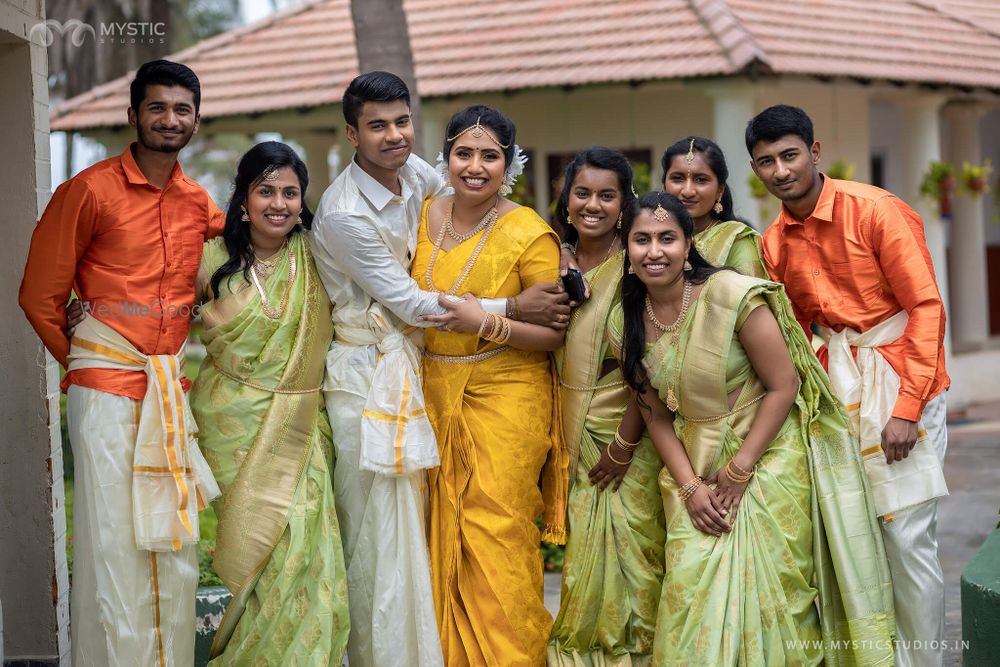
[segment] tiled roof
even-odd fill
[[[1000,90],[1000,0],[815,0],[792,2],[785,0],[493,0],[482,3],[457,3],[452,0],[404,0],[414,54],[419,93],[426,97],[532,88],[735,75],[749,72],[885,80]],[[212,38],[170,57],[190,65],[201,78],[203,91],[202,115],[207,118],[334,104],[358,69],[348,0],[311,0],[251,25]],[[130,74],[69,100],[52,111],[52,130],[82,129],[123,124]]]

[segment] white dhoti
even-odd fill
[[[198,582],[197,545],[191,544],[172,552],[156,552],[137,549],[133,532],[132,495],[133,463],[140,401],[75,385],[68,389],[67,408],[69,432],[74,456],[74,562],[71,593],[72,655],[74,667],[191,666],[194,660],[195,595]]]
[[[71,592],[71,627],[73,662],[78,667],[135,666],[187,667],[193,664],[195,597],[198,580],[198,510],[219,494],[219,489],[195,441],[197,430],[181,385],[180,355],[143,355],[124,336],[89,316],[77,328],[71,344],[69,369],[100,368],[146,372],[147,390],[142,401],[74,385],[69,388],[67,400],[68,425],[74,457],[74,568]]]
[[[887,465],[880,445],[882,430],[890,418],[899,390],[899,377],[876,348],[895,341],[903,334],[908,320],[906,312],[902,311],[862,334],[848,328],[836,333],[826,329],[822,332],[828,341],[830,378],[838,397],[847,407],[853,428],[857,429],[863,458],[882,525],[882,532],[892,580],[897,630],[896,664],[900,667],[941,667],[943,661],[944,623],[944,589],[943,574],[937,551],[936,526],[938,497],[947,495],[943,466],[947,443],[945,394],[940,394],[927,403],[918,426],[918,441],[906,459]],[[857,348],[857,359],[851,353],[851,347]]]
[[[351,629],[347,652],[350,667],[435,667],[443,664],[432,593],[426,531],[425,468],[437,464],[436,442],[422,409],[422,389],[412,361],[413,349],[404,359],[401,334],[393,332],[389,341],[367,329],[337,325],[337,338],[327,356],[327,377],[324,393],[336,451],[334,486],[346,561]],[[390,412],[372,407],[392,395],[403,401]],[[396,436],[378,439],[388,431],[378,427],[382,419]],[[393,365],[392,372],[378,371],[381,364]],[[380,462],[389,462],[388,473],[372,471],[384,469]]]

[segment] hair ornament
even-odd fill
[[[685,159],[689,167],[693,164],[694,158],[694,154],[695,140],[693,137],[690,142],[689,149],[686,155],[685,154]]]
[[[658,203],[656,208],[653,210],[652,214],[653,218],[660,222],[666,222],[669,218],[669,212],[661,205],[663,204]]]
[[[471,136],[478,139],[485,135],[495,144],[502,149],[510,148],[510,144],[506,144],[501,143],[491,130],[485,126],[481,124],[481,115],[474,125],[469,126],[446,139],[447,142],[453,142],[465,133],[471,133]]]

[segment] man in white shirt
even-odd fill
[[[335,339],[328,354],[325,396],[337,454],[334,483],[348,572],[351,633],[347,654],[352,667],[443,664],[433,605],[425,533],[425,470],[438,464],[436,444],[425,415],[419,377],[419,352],[407,333],[415,327],[430,326],[421,316],[445,314],[436,293],[421,291],[409,274],[423,199],[443,193],[445,182],[431,166],[411,153],[414,141],[408,89],[401,79],[387,72],[369,72],[354,79],[343,95],[346,136],[356,150],[355,157],[322,196],[314,221],[312,243],[316,265],[334,307]],[[558,285],[539,286],[517,298],[521,318],[559,328],[564,327],[570,311]],[[483,299],[484,309],[504,315],[506,299]]]

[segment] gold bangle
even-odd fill
[[[508,318],[501,318],[501,334],[494,342],[504,345],[509,341],[512,331],[510,321]]]
[[[484,312],[483,316],[478,332],[478,337],[483,338],[487,324],[490,320],[488,312]]]
[[[679,494],[683,502],[685,502],[693,496],[696,491],[705,481],[699,476],[695,476],[692,480],[687,483],[680,488]]]
[[[614,458],[614,457],[610,450],[610,443],[606,448],[606,452],[609,458],[615,463],[619,465],[629,465],[631,461],[631,457],[628,461],[620,461]]]
[[[739,484],[746,484],[753,476],[753,472],[746,474],[740,474],[734,471],[732,461],[724,468],[724,474],[733,482]]]
[[[750,470],[744,468],[735,462],[735,458],[729,460],[729,465],[733,466],[736,472],[742,475],[752,475],[754,471],[752,467]]]
[[[627,451],[631,451],[638,447],[641,441],[641,439],[635,443],[631,443],[627,441],[621,436],[620,431],[620,424],[617,430],[616,428],[615,437],[615,442],[623,449]]]

